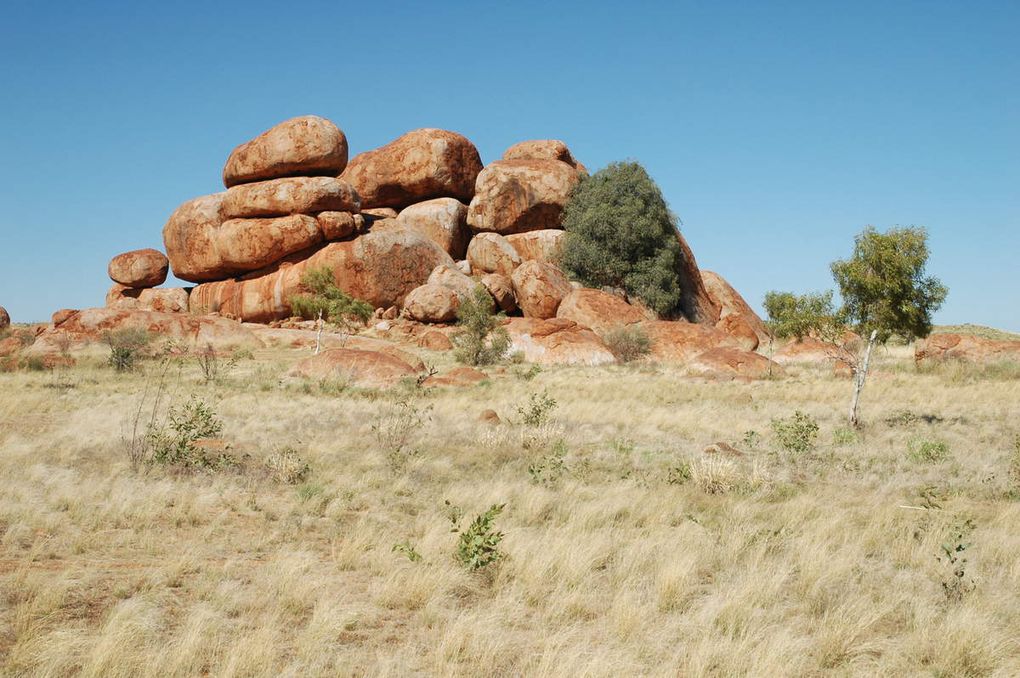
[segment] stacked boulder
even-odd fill
[[[588,172],[561,140],[524,141],[508,148],[500,159],[483,166],[477,148],[460,133],[431,128],[414,130],[377,149],[348,158],[347,138],[334,123],[313,115],[286,120],[232,151],[222,172],[225,191],[189,200],[172,213],[163,230],[166,257],[152,249],[121,254],[109,264],[114,286],[107,305],[211,313],[246,322],[267,323],[291,317],[290,300],[302,291],[302,278],[309,269],[329,268],[338,287],[376,307],[376,317],[437,325],[455,322],[460,305],[481,287],[508,316],[507,327],[516,348],[535,361],[597,364],[616,361],[601,337],[621,327],[640,325],[655,337],[657,358],[690,360],[712,349],[753,351],[768,333],[760,320],[723,278],[700,270],[689,247],[681,235],[684,320],[666,322],[617,291],[586,289],[566,277],[557,264],[564,243],[563,216],[569,197]],[[189,289],[159,290],[170,267],[177,278],[197,284]],[[726,364],[744,365],[747,359],[726,354]]]

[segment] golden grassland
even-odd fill
[[[1020,539],[1020,370],[953,367],[916,372],[905,348],[883,350],[863,398],[864,429],[855,433],[844,426],[851,384],[819,366],[792,367],[777,379],[748,383],[693,380],[672,367],[649,365],[531,370],[524,364],[489,370],[493,378],[472,388],[361,390],[282,379],[298,352],[263,351],[209,385],[194,362],[186,362],[167,394],[176,404],[193,395],[212,405],[244,470],[182,472],[156,464],[133,468],[124,445],[144,393],[151,398],[156,362],[126,375],[87,359],[69,370],[0,374],[0,674],[39,676],[314,676],[319,675],[654,676],[1020,676]],[[472,573],[458,562],[447,502],[462,508],[465,522],[494,504],[507,505],[496,521],[504,559]],[[770,422],[800,410],[821,426],[814,450],[793,453],[781,448]],[[307,462],[312,472],[296,483],[266,470],[266,461],[288,450]],[[556,401],[545,423],[526,425],[518,409],[543,392]],[[716,441],[732,444],[740,453],[704,453]],[[478,419],[490,407],[504,420],[495,427]],[[944,543],[958,560],[946,563]]]

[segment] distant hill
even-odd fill
[[[998,341],[1020,341],[1020,334],[1010,332],[984,326],[971,324],[962,324],[958,325],[943,325],[934,327],[933,333],[944,333],[967,334]]]

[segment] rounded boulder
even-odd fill
[[[224,185],[228,188],[239,184],[291,176],[338,175],[346,168],[348,157],[348,144],[344,134],[333,122],[317,116],[301,116],[284,121],[234,149],[230,155],[223,170]]]
[[[110,262],[108,268],[109,277],[115,282],[127,287],[138,288],[145,288],[158,286],[165,281],[168,273],[169,263],[167,256],[157,250],[149,248],[125,252],[114,257]]]

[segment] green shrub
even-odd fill
[[[371,305],[364,301],[356,299],[336,286],[333,271],[327,266],[307,269],[301,277],[301,285],[305,292],[294,296],[289,300],[292,311],[295,315],[311,320],[319,319],[342,326],[347,330],[351,330],[354,322],[359,321],[363,323],[370,319],[374,310]]]
[[[118,372],[133,370],[141,356],[142,351],[151,340],[151,336],[145,329],[137,328],[123,328],[116,330],[108,331],[103,334],[103,339],[110,348],[110,355],[107,363]]]
[[[547,423],[553,410],[557,407],[557,402],[546,392],[540,393],[532,393],[527,404],[518,406],[517,411],[521,418],[522,423],[529,426],[536,427],[541,426]]]
[[[945,460],[951,455],[948,446],[944,441],[939,440],[913,439],[908,444],[908,457],[912,460],[919,463],[938,463]]]
[[[858,439],[856,431],[849,427],[838,427],[833,432],[833,444],[839,446],[850,445],[856,443]]]
[[[494,529],[494,521],[503,511],[505,504],[492,505],[487,511],[475,517],[467,529],[461,530],[455,522],[454,531],[459,533],[459,537],[456,557],[459,562],[468,569],[474,571],[496,562],[506,556],[498,548],[504,535]]]
[[[678,317],[683,311],[683,282],[680,276],[684,255],[677,236],[677,218],[671,213],[659,188],[641,165],[635,162],[621,162],[612,164],[579,183],[565,209],[563,226],[567,233],[560,262],[566,272],[589,287],[598,288],[606,286],[624,289],[630,296],[640,299],[662,317]]]
[[[796,410],[791,417],[773,419],[771,423],[772,428],[781,447],[788,452],[802,453],[814,449],[819,431],[819,425],[811,416]]]
[[[494,314],[494,301],[483,285],[477,285],[471,296],[461,302],[457,315],[460,329],[452,338],[455,359],[459,362],[470,365],[485,365],[494,363],[505,356],[511,344],[511,340],[505,328],[501,326],[502,314]]]
[[[150,426],[147,437],[151,453],[147,462],[177,467],[183,470],[212,470],[236,466],[237,462],[229,455],[223,452],[215,453],[198,446],[198,441],[217,437],[222,430],[222,421],[218,419],[213,409],[202,401],[192,397],[187,403],[179,408],[172,408],[168,414],[167,421],[163,426]]]
[[[607,332],[602,338],[606,345],[610,349],[620,362],[627,363],[647,356],[651,351],[651,340],[645,330],[639,326],[625,326]]]

